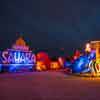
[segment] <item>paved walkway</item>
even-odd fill
[[[65,74],[60,72],[28,72],[23,73],[16,73],[8,74],[10,73],[0,74],[0,100],[99,100],[100,94],[100,79],[98,78],[94,78],[71,76]]]

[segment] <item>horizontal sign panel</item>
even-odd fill
[[[28,52],[13,50],[6,50],[8,51],[0,52],[0,63],[3,64],[34,64],[35,62],[35,55],[31,53],[33,52]]]

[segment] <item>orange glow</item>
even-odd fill
[[[45,64],[41,61],[37,61],[36,68],[37,72],[38,71],[46,70],[46,68]]]
[[[60,68],[60,66],[58,62],[51,62],[50,67],[52,69],[56,70]]]
[[[26,43],[22,37],[20,37],[20,38],[16,40],[15,44],[12,45],[12,48],[16,50],[29,51],[29,48],[26,44]]]
[[[87,43],[86,46],[85,51],[90,52],[91,51],[91,47],[89,43]]]

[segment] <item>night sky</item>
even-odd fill
[[[10,48],[12,44],[19,36],[23,36],[27,42],[27,43],[31,48],[35,48],[48,49],[54,51],[53,53],[56,54],[58,48],[65,48],[66,53],[69,54],[73,53],[73,49],[80,48],[82,48],[87,41],[94,40],[99,40],[100,38],[100,1],[98,0],[0,0],[0,48],[2,49],[6,48]]]

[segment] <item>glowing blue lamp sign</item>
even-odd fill
[[[35,56],[33,53],[29,51],[30,52],[22,51],[21,51],[9,49],[9,50],[2,52],[0,52],[0,61],[1,65],[5,65],[5,64],[9,66],[10,65],[12,65],[12,67],[15,66],[20,66],[18,65],[22,66],[20,65],[25,66],[31,66],[26,68],[32,68],[34,65],[36,61]]]
[[[33,52],[24,52],[20,51],[8,50],[10,51],[5,51],[1,53],[0,52],[1,56],[0,55],[2,62],[1,60],[2,64],[34,64],[35,62],[35,55],[31,53]]]

